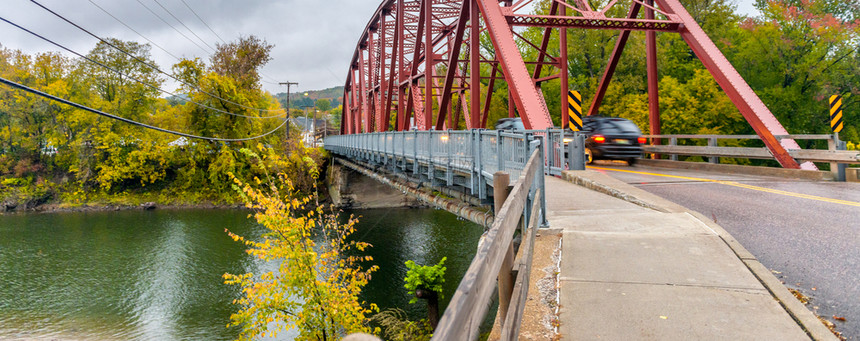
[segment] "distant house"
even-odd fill
[[[183,136],[173,141],[168,143],[168,146],[173,147],[183,147],[187,145],[188,145],[188,139],[185,137]]]
[[[312,118],[300,117],[291,118],[291,123],[295,125],[301,129],[303,142],[307,145],[313,144],[314,140],[318,140],[323,137],[325,129],[331,126],[323,119],[319,118],[315,120]]]

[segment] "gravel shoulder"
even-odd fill
[[[555,331],[555,327],[558,323],[557,306],[557,286],[558,264],[561,250],[560,246],[561,236],[560,230],[538,230],[535,240],[532,268],[529,279],[529,286],[528,299],[525,305],[519,336],[519,340],[556,340],[560,337]],[[498,340],[500,332],[498,315],[496,322],[487,340]]]

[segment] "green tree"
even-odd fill
[[[404,262],[408,269],[407,275],[404,279],[405,283],[404,286],[408,291],[409,294],[414,296],[410,301],[411,304],[416,303],[419,298],[427,301],[428,311],[428,322],[433,329],[437,327],[439,316],[439,305],[438,300],[443,297],[443,285],[445,281],[444,277],[446,269],[443,265],[447,257],[443,257],[436,265],[430,266],[420,266],[411,260]]]
[[[326,112],[330,110],[331,110],[331,102],[327,99],[317,99],[314,106],[322,112]]]

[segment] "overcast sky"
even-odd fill
[[[277,82],[291,81],[299,83],[297,91],[316,90],[342,85],[359,36],[381,0],[92,0],[36,0],[41,4],[98,35],[147,43],[145,39],[101,10],[99,6],[162,48],[152,46],[152,56],[162,69],[168,71],[176,61],[170,54],[180,57],[199,57],[208,62],[212,47],[222,39],[231,41],[241,36],[254,35],[275,46],[271,54],[273,59],[263,70],[264,89],[274,93],[286,91]],[[0,16],[83,54],[94,47],[97,40],[56,17],[28,0],[1,0]],[[0,22],[0,45],[30,53],[60,50],[58,48],[4,22]],[[753,0],[737,0],[739,12],[754,15]],[[150,9],[166,21],[169,25],[150,12]],[[204,20],[199,20],[186,4]]]

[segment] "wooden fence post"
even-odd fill
[[[501,267],[498,274],[498,286],[499,302],[498,309],[500,322],[500,326],[504,326],[507,313],[513,292],[514,279],[512,272],[514,257],[513,243],[510,243],[503,259]],[[493,178],[494,188],[494,206],[496,217],[500,216],[500,211],[510,192],[509,183],[510,185],[510,174],[500,171],[495,173]]]

